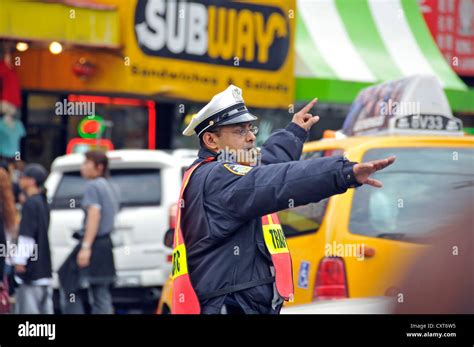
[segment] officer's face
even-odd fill
[[[214,133],[208,133],[204,136],[208,135],[206,145],[216,152],[222,150],[248,150],[255,147],[256,136],[250,131],[252,124],[251,122],[242,123],[233,125],[221,126],[218,131]]]

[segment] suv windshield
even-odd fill
[[[161,181],[159,169],[119,169],[111,171],[111,182],[119,193],[121,207],[159,205],[161,198]],[[81,177],[79,172],[65,172],[57,189],[50,208],[54,209],[79,208],[82,199],[85,180]]]
[[[422,242],[424,236],[428,236],[431,232],[449,228],[452,223],[460,218],[467,211],[473,211],[474,183],[474,150],[469,148],[421,148],[396,148],[374,149],[367,151],[363,159],[364,162],[382,158],[392,155],[397,156],[396,162],[391,166],[373,175],[374,178],[381,180],[384,184],[383,188],[378,189],[365,185],[355,190],[352,206],[349,229],[352,233],[375,237]]]

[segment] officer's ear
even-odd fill
[[[219,146],[217,142],[218,134],[211,132],[205,132],[203,135],[201,140],[203,145],[209,149],[214,151],[218,151],[219,150]]]

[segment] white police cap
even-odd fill
[[[227,89],[213,97],[211,101],[198,112],[192,119],[187,128],[183,131],[183,135],[191,136],[195,133],[199,136],[203,133],[219,126],[254,121],[257,117],[249,113],[242,96],[242,90],[234,85],[230,85]]]

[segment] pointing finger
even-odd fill
[[[375,169],[372,161],[367,163],[360,163],[355,165],[353,170],[355,174],[370,174],[375,171]]]
[[[304,107],[303,108],[300,112],[305,113],[307,113],[314,105],[317,101],[319,99],[315,98]]]
[[[381,170],[394,163],[396,157],[392,156],[381,160],[378,160],[373,162],[377,170]]]
[[[383,185],[381,181],[371,178],[368,178],[366,184],[370,185],[374,187],[381,188]]]
[[[372,162],[376,170],[380,170],[388,166],[389,164],[386,158],[381,160],[377,160]]]
[[[390,165],[395,162],[396,158],[396,156],[391,156],[386,159],[389,161],[389,165]]]

